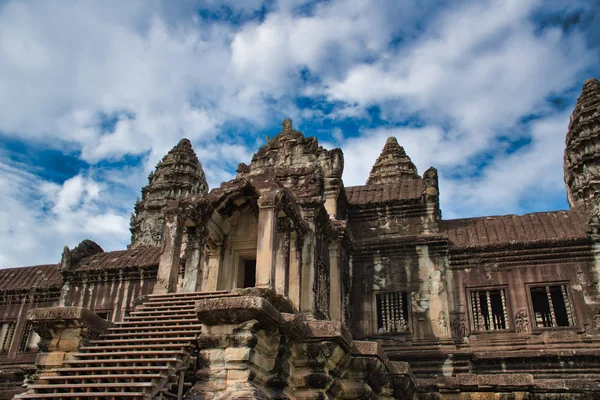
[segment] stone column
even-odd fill
[[[270,196],[265,198],[261,197],[259,201],[258,236],[257,244],[256,287],[274,288],[276,255],[277,251],[276,246],[276,231],[277,219],[275,207],[273,199]]]
[[[309,223],[310,227],[304,237],[302,250],[301,278],[302,282],[301,289],[301,306],[300,311],[303,313],[313,315],[315,310],[315,295],[314,291],[315,277],[315,243],[314,223]]]
[[[211,246],[209,245],[207,249],[207,253],[208,259],[206,263],[205,273],[202,280],[201,286],[203,292],[209,292],[218,290],[217,284],[221,265],[222,246],[215,245]]]
[[[302,275],[301,271],[302,263],[302,249],[303,247],[302,240],[295,231],[290,234],[289,249],[289,266],[288,289],[288,297],[296,309],[300,311],[301,301]]]
[[[341,275],[340,271],[341,265],[341,249],[342,247],[339,239],[335,239],[329,246],[330,262],[330,311],[329,313],[331,320],[338,321],[342,321],[342,287],[343,283],[341,279]]]
[[[183,292],[194,292],[200,289],[201,279],[200,269],[202,258],[203,239],[196,233],[196,229],[190,230],[190,233],[188,242],[189,250],[189,254],[185,266],[185,273],[183,287]]]
[[[153,293],[158,294],[170,293],[174,291],[176,287],[178,278],[178,274],[180,263],[180,254],[183,232],[183,225],[181,216],[176,213],[171,213],[166,216],[163,237],[163,250],[159,260],[159,265],[157,275],[157,281],[154,288]]]
[[[290,228],[285,218],[278,218],[277,227],[277,233],[275,247],[276,247],[275,276],[275,289],[277,293],[287,297],[288,291],[288,283],[290,259],[289,243],[290,239]]]

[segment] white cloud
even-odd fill
[[[512,212],[541,193],[550,197],[561,196],[561,159],[567,114],[554,111],[546,102],[547,96],[577,87],[581,76],[597,60],[580,31],[536,26],[531,17],[535,11],[589,9],[584,2],[526,0],[441,2],[432,0],[335,0],[311,3],[310,8],[301,0],[253,1],[143,2],[77,1],[66,3],[42,1],[0,3],[0,134],[75,154],[91,165],[60,184],[40,178],[40,171],[14,162],[0,153],[0,267],[57,261],[63,244],[75,245],[86,236],[96,240],[107,249],[122,248],[129,241],[128,215],[150,168],[183,137],[191,138],[212,188],[234,176],[237,162],[248,162],[265,135],[262,131],[278,124],[282,115],[303,119],[295,124],[329,122],[334,128],[324,136],[343,148],[346,157],[344,178],[347,185],[363,184],[388,135],[397,136],[421,172],[431,165],[441,168],[443,206],[449,216],[467,213]],[[370,105],[379,107],[384,124],[361,130],[358,137],[344,137],[344,119],[364,118]],[[299,109],[294,102],[299,95],[330,102],[327,109]],[[502,137],[514,140],[530,137],[532,143],[508,155]],[[492,157],[478,176],[468,178],[479,167],[477,158]],[[526,125],[519,120],[533,112],[546,117]],[[137,155],[139,163],[122,167],[124,156]],[[199,17],[198,7],[208,7],[215,19]],[[101,124],[116,116],[114,130]],[[119,166],[106,169],[107,160]],[[238,24],[225,19],[232,14]]]

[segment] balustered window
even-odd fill
[[[0,353],[8,353],[13,339],[16,325],[16,321],[6,321],[0,323]]]
[[[563,285],[551,285],[530,287],[530,289],[535,325],[539,328],[546,328],[567,327],[575,325],[574,315],[571,302],[568,295],[567,286]]]
[[[378,326],[377,333],[400,332],[409,332],[409,319],[408,294],[405,292],[386,292],[376,294],[377,320]]]
[[[32,321],[27,321],[19,347],[19,352],[34,352],[38,350],[38,344],[40,340],[39,336],[32,328]]]
[[[491,289],[475,290],[470,291],[470,301],[472,321],[471,328],[474,331],[490,331],[510,329],[505,288],[489,288]]]

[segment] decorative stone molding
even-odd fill
[[[101,318],[91,310],[79,307],[51,307],[47,308],[37,308],[29,311],[27,319],[32,322],[32,329],[41,337],[38,345],[40,352],[37,356],[36,360],[37,374],[54,374],[48,371],[53,368],[61,367],[65,361],[72,359],[73,355],[83,346],[87,345],[89,341],[97,338],[101,333],[105,333],[112,323]]]
[[[91,310],[79,307],[50,307],[48,308],[37,308],[29,311],[27,319],[33,323],[33,330],[40,336],[41,340],[38,347],[44,352],[54,352],[58,351],[71,352],[77,351],[81,346],[94,339],[100,334],[105,332],[112,323],[101,318]]]

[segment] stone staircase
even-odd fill
[[[184,372],[195,362],[195,351],[197,338],[201,331],[201,325],[194,311],[196,301],[209,298],[236,296],[227,292],[181,293],[158,295],[149,295],[146,301],[108,331],[96,340],[92,340],[60,368],[56,368],[39,376],[33,384],[28,385],[28,391],[16,396],[15,399],[58,399],[62,398],[77,399],[162,399],[182,398]]]

